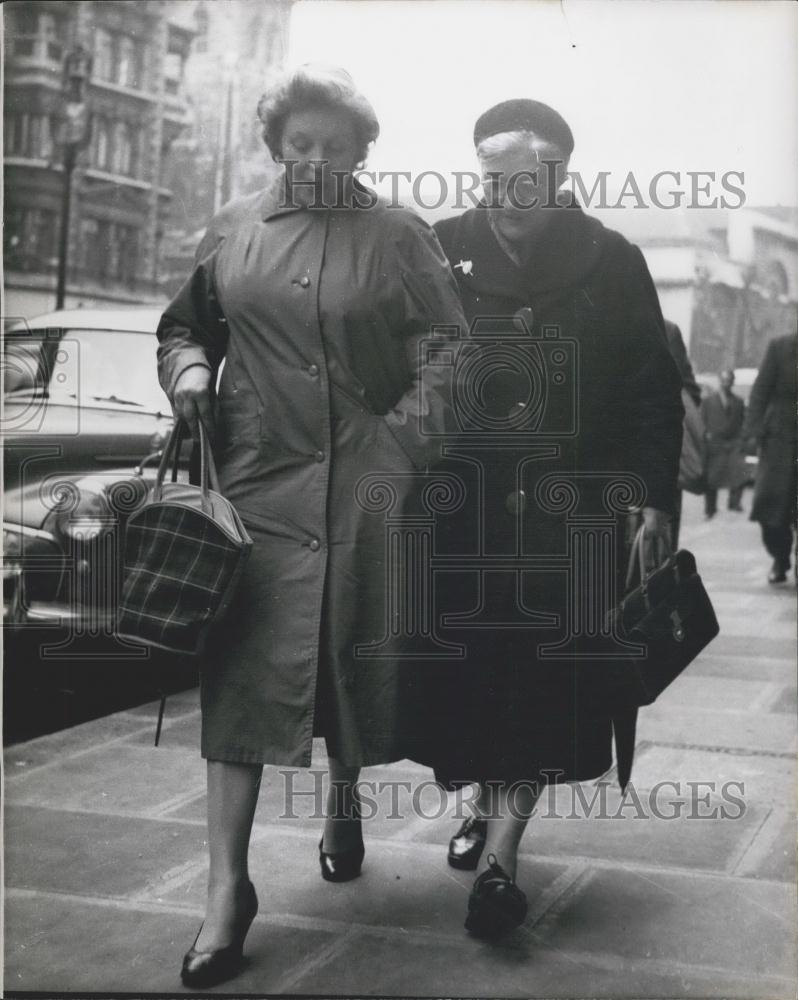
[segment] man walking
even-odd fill
[[[790,564],[796,515],[796,367],[798,359],[798,334],[792,334],[771,340],[751,392],[745,435],[755,440],[758,446],[759,460],[750,519],[760,522],[764,546],[774,560],[767,581],[772,584],[785,583]]]
[[[740,503],[745,477],[741,438],[745,413],[744,402],[732,392],[735,378],[732,370],[722,370],[719,376],[719,390],[702,400],[701,410],[706,432],[706,470],[705,517],[710,520],[717,512],[717,496],[719,488],[729,488],[728,509],[735,511],[743,510]]]

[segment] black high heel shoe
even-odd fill
[[[472,816],[465,820],[458,831],[450,840],[447,857],[448,864],[454,868],[462,870],[475,870],[477,866],[485,845],[487,834],[487,820]]]
[[[258,903],[254,886],[249,882],[246,906],[237,920],[232,942],[225,947],[208,951],[197,951],[193,945],[184,957],[181,972],[181,980],[185,986],[197,989],[207,988],[223,982],[235,976],[240,968],[243,956],[243,944],[252,923],[258,911]],[[202,926],[195,939],[195,946],[201,932]]]
[[[323,850],[323,836],[319,843],[319,859],[322,877],[327,881],[334,882],[342,882],[349,881],[360,875],[365,849],[361,834],[360,843],[345,851],[334,853],[328,853]]]
[[[468,913],[464,925],[467,930],[476,936],[491,939],[499,937],[522,924],[527,914],[527,903],[526,896],[497,862],[496,856],[491,853],[488,857],[489,868],[477,878],[470,894],[468,904]]]

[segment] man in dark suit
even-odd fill
[[[751,393],[745,430],[746,437],[756,440],[759,459],[750,519],[760,522],[764,546],[774,560],[767,581],[775,585],[785,582],[793,546],[796,512],[796,402],[798,350],[798,333],[773,339],[769,344]]]
[[[732,370],[722,370],[719,376],[719,389],[705,398],[700,406],[705,428],[706,452],[706,471],[705,514],[708,519],[713,517],[717,510],[717,496],[719,488],[729,488],[728,509],[738,511],[742,509],[740,502],[745,476],[741,437],[745,412],[744,403],[733,391],[735,376]]]

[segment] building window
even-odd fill
[[[63,44],[65,25],[65,18],[50,12],[37,13],[34,4],[26,7],[17,7],[13,12],[13,18],[7,26],[8,37],[12,40],[12,51],[15,56],[34,58],[53,63],[61,63],[64,51]]]
[[[29,151],[28,155],[34,158],[48,160],[53,156],[53,144],[49,117],[45,115],[31,115],[30,130]]]
[[[4,241],[4,255],[6,266],[13,270],[36,271],[51,270],[55,265],[55,248],[57,244],[57,212],[48,209],[15,207],[7,212],[3,229]]]
[[[109,81],[113,80],[113,64],[114,60],[113,45],[113,38],[111,33],[101,28],[96,28],[94,35],[93,68],[93,75],[100,80]]]
[[[138,87],[139,68],[138,63],[138,48],[133,39],[127,36],[118,36],[117,81],[121,85],[132,88]]]
[[[132,127],[124,122],[109,123],[104,117],[94,115],[92,127],[92,165],[97,169],[125,176],[134,177],[138,176],[140,158],[141,130]]]
[[[42,43],[44,47],[44,53],[49,61],[61,63],[64,53],[62,42],[63,19],[57,17],[51,13],[42,13],[39,19],[39,32],[42,37]]]
[[[132,160],[132,149],[131,130],[125,122],[118,122],[114,125],[113,132],[111,169],[114,174],[127,175],[131,174]]]
[[[138,231],[135,227],[118,224],[115,228],[114,239],[116,247],[115,271],[113,276],[122,281],[128,283],[135,280],[138,261]]]
[[[53,123],[48,115],[33,115],[23,113],[8,115],[5,120],[4,143],[6,155],[23,157],[31,159],[51,160],[54,154]]]
[[[18,7],[13,10],[13,21],[7,25],[8,37],[12,40],[14,56],[32,57],[35,53],[37,38],[38,19],[35,10],[29,7]]]
[[[105,119],[98,116],[94,116],[92,131],[93,149],[93,162],[96,168],[103,170],[107,170],[109,166],[109,149],[110,149],[108,125]]]
[[[100,241],[100,226],[97,220],[92,218],[82,218],[80,225],[81,267],[84,275],[93,277],[102,275],[103,262],[105,258],[105,252]]]
[[[115,83],[130,88],[140,88],[142,50],[140,45],[130,36],[98,27],[94,35],[94,62],[93,73],[95,78],[103,81]]]
[[[20,114],[10,114],[5,117],[4,140],[5,151],[7,155],[16,156],[25,156],[28,145],[28,138],[30,127],[30,116],[26,113]]]
[[[130,284],[135,282],[138,267],[139,245],[139,231],[137,227],[103,220],[84,218],[81,223],[82,269],[85,276],[95,280],[111,280]]]

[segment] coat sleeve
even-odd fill
[[[216,373],[225,354],[227,343],[227,326],[216,296],[214,284],[215,252],[196,266],[192,274],[163,313],[157,331],[159,345],[157,353],[160,383],[171,402],[179,376],[190,366],[201,365]]]
[[[689,394],[698,407],[701,403],[701,389],[697,382],[684,342],[680,329],[675,323],[665,320],[665,325],[669,349],[678,369],[682,379],[682,386]]]
[[[416,216],[406,213],[393,242],[392,267],[401,285],[403,304],[400,334],[403,340],[412,380],[409,388],[385,417],[389,428],[416,468],[423,469],[440,459],[441,436],[455,431],[452,401],[452,379],[461,338],[467,327],[455,281],[446,258],[432,229]]]
[[[646,505],[672,513],[675,505],[682,440],[684,409],[681,397],[682,379],[668,346],[663,319],[655,287],[642,253],[638,248],[627,244],[628,250],[623,256],[621,291],[623,337],[618,358],[623,377],[621,415],[628,428],[627,437],[630,446],[625,457],[631,464],[631,469],[646,485]]]

